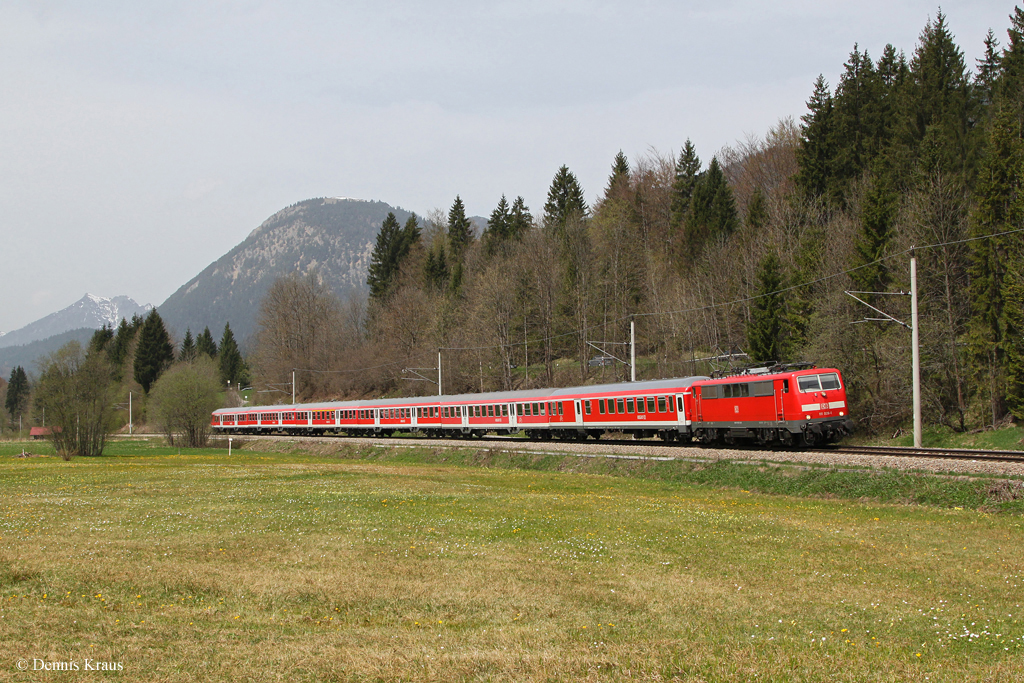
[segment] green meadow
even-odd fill
[[[540,461],[496,464],[475,452],[333,447],[333,451],[258,452],[252,442],[229,457],[223,448],[181,452],[148,442],[114,442],[105,457],[62,462],[38,443],[0,445],[0,681],[75,681],[105,678],[139,681],[467,681],[652,680],[737,681],[980,681],[1024,679],[1024,519],[1014,511],[890,503],[810,492],[783,495],[687,476],[610,476],[618,473],[563,472]],[[86,672],[86,662],[116,670]]]

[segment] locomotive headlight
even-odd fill
[[[839,414],[840,416],[844,416],[844,411],[840,411]]]
[[[811,417],[808,413],[806,416],[805,414],[805,419],[811,419]]]

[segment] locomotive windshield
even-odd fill
[[[833,373],[829,374],[818,375],[821,383],[822,390],[836,390],[840,388],[838,377],[836,374]]]
[[[834,390],[840,389],[840,384],[837,374],[833,373],[828,374],[801,376],[797,378],[800,392],[806,392]]]

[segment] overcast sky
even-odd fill
[[[619,148],[632,159],[649,151],[675,152],[689,136],[705,162],[722,146],[765,131],[781,117],[802,115],[815,77],[821,72],[833,86],[855,41],[876,59],[889,41],[910,55],[925,24],[938,10],[932,2],[735,1],[372,2],[207,0],[171,3],[92,0],[86,3],[8,0],[0,4],[0,331],[10,331],[72,303],[87,292],[102,296],[129,295],[141,303],[158,304],[280,208],[316,196],[345,196],[384,201],[423,214],[462,197],[470,214],[488,215],[501,195],[523,195],[535,215],[540,213],[551,178],[562,163],[570,166],[592,201],[601,190]],[[1004,44],[1013,1],[945,3],[949,25],[973,67],[990,26]]]

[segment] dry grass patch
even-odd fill
[[[226,680],[751,680],[992,680],[1024,677],[1020,656],[1024,642],[1021,519],[979,513],[773,497],[607,477],[320,459],[287,455],[245,454],[228,463],[205,455],[86,460],[0,463],[0,631],[8,659],[0,661],[0,680],[40,680],[40,673],[19,673],[17,659],[82,662],[86,658],[123,663],[119,678],[143,681]],[[46,672],[44,680],[81,680],[81,672]]]

